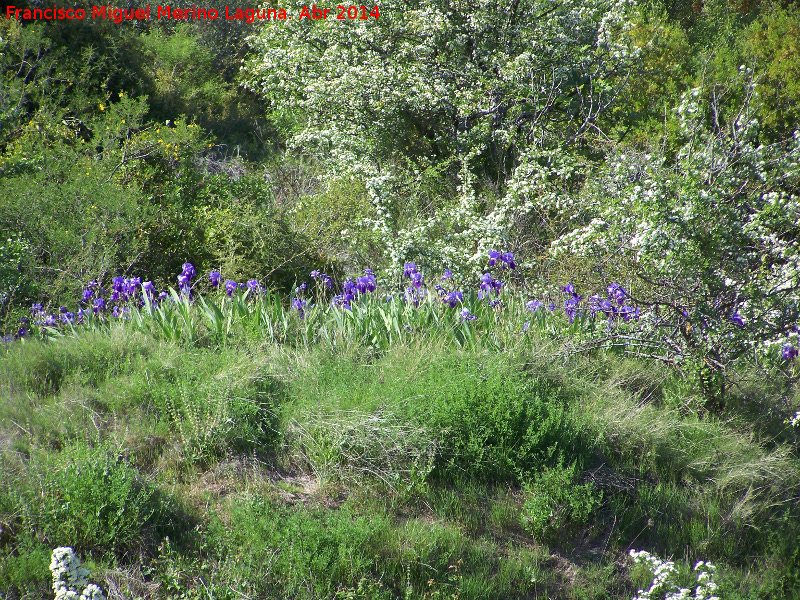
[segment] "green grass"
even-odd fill
[[[602,352],[572,354],[556,339],[538,334],[509,345],[459,344],[442,333],[413,334],[382,345],[359,333],[336,331],[329,342],[277,343],[252,324],[215,341],[201,333],[189,344],[133,325],[88,330],[75,336],[5,345],[0,356],[0,594],[5,599],[49,597],[49,553],[56,545],[73,545],[92,568],[92,580],[131,598],[426,598],[631,598],[640,582],[625,555],[630,548],[646,549],[690,569],[696,560],[715,561],[723,598],[792,598],[800,594],[797,436],[774,416],[778,399],[797,399],[791,383],[757,386],[757,372],[743,367],[727,413],[717,420],[698,413],[693,380],[660,366]]]

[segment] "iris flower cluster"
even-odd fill
[[[491,307],[503,307],[502,301],[499,299],[501,288],[505,285],[502,281],[493,277],[490,272],[486,272],[481,277],[480,282],[480,289],[478,293],[479,299],[487,299]],[[514,270],[516,266],[513,253],[509,252],[504,253],[496,250],[490,250],[488,263],[489,267],[499,266],[501,270],[509,269]],[[494,291],[495,299],[489,299]]]
[[[371,269],[365,269],[363,275],[355,279],[348,277],[342,285],[342,293],[333,296],[331,306],[339,306],[348,310],[352,309],[351,303],[360,295],[371,293],[375,291],[377,287],[376,277]],[[305,282],[296,288],[294,297],[291,301],[290,309],[297,311],[301,319],[305,318],[306,310],[309,306],[307,300],[302,297],[309,285]],[[317,284],[316,294],[324,295],[334,286],[330,276],[317,270],[312,270],[310,276]]]
[[[376,280],[373,272],[369,269],[364,269],[364,276],[359,277],[354,280],[348,277],[345,281],[342,287],[342,293],[333,297],[332,302],[333,306],[340,306],[351,311],[351,302],[360,294],[367,294],[375,291],[376,287]]]
[[[49,328],[86,323],[90,318],[127,318],[133,308],[139,308],[148,303],[153,307],[170,298],[166,290],[158,293],[152,281],[143,281],[138,277],[127,278],[118,275],[111,280],[111,290],[106,290],[98,281],[90,281],[82,292],[79,309],[74,313],[62,305],[57,313],[49,314],[39,302],[31,306],[31,318],[23,317],[18,320],[18,329],[15,334],[2,337],[0,341],[6,343],[28,336],[32,325]],[[635,321],[641,317],[639,308],[628,303],[631,297],[620,283],[613,283],[607,287],[605,295],[595,294],[585,302],[571,282],[560,288],[565,297],[562,307],[571,324],[585,314],[591,318],[601,315],[610,323]],[[371,269],[365,269],[363,275],[345,280],[340,293],[332,297],[331,306],[352,310],[353,301],[360,296],[375,292],[377,288],[376,276]],[[446,269],[434,288],[443,305],[451,309],[460,308],[460,322],[473,321],[478,318],[464,304],[464,293],[454,285],[454,276],[450,269]],[[252,297],[266,291],[256,278],[243,283],[223,279],[219,271],[213,270],[208,273],[208,283],[211,288],[224,290],[229,299],[238,291],[243,291]],[[417,307],[428,293],[424,277],[414,262],[406,262],[404,266],[403,277],[409,280],[404,295],[404,301]],[[504,305],[500,296],[505,284],[488,271],[481,276],[477,292],[478,298],[497,310],[503,309]],[[197,274],[195,267],[187,261],[177,277],[180,294],[190,300],[194,281]],[[302,282],[291,299],[290,310],[297,311],[301,319],[307,317],[307,311],[314,306],[303,296],[310,285]],[[516,269],[513,253],[489,250],[488,267],[498,267],[502,271]],[[333,280],[326,274],[314,269],[309,275],[316,284],[316,297],[320,298],[333,289]],[[546,308],[551,312],[558,310],[556,304],[533,299],[526,302],[525,307],[532,314]],[[787,362],[797,359],[799,352],[794,343],[788,340],[781,347],[780,358]],[[745,327],[744,319],[733,310],[726,318],[738,327]],[[699,327],[709,327],[701,314]],[[530,320],[523,324],[523,332],[530,329]],[[386,302],[392,301],[392,295],[386,295]]]
[[[423,275],[419,272],[415,263],[411,262],[404,264],[404,271],[403,276],[411,280],[411,285],[405,290],[404,298],[407,303],[412,304],[417,308],[420,302],[428,292],[424,287]]]
[[[608,319],[610,323],[620,318],[626,322],[632,320],[638,320],[640,315],[639,308],[630,306],[625,304],[628,295],[625,289],[619,283],[612,283],[607,289],[607,298],[603,299],[598,295],[591,296],[589,300],[591,315],[594,316],[598,313],[603,313]]]
[[[607,289],[607,297],[603,298],[597,293],[588,299],[588,310],[591,318],[595,318],[598,313],[606,316],[611,325],[617,318],[626,322],[639,319],[640,315],[639,308],[625,304],[628,298],[626,290],[618,283],[612,283]],[[569,283],[559,289],[567,296],[563,303],[565,314],[570,318],[570,323],[574,323],[575,318],[584,315],[581,303],[583,298],[576,290],[574,284]],[[532,313],[536,312],[545,305],[540,301],[535,299],[526,302],[526,309]],[[552,313],[556,310],[556,303],[550,303],[548,307]]]
[[[192,279],[195,277],[196,273],[194,266],[190,263],[187,262],[182,265],[182,272],[177,278],[180,291],[182,295],[190,296],[191,294]]]
[[[435,285],[434,288],[439,295],[443,303],[450,308],[456,308],[457,305],[463,301],[463,295],[462,291],[451,288],[449,289],[442,285],[442,283],[452,283],[453,274],[449,269],[445,269],[445,271],[441,278],[441,283]]]

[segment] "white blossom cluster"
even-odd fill
[[[694,569],[697,573],[697,584],[694,589],[679,587],[675,582],[677,571],[673,561],[663,560],[643,550],[638,551],[631,549],[629,554],[635,564],[645,564],[653,574],[653,582],[647,590],[639,590],[633,600],[720,600],[719,596],[713,595],[718,586],[713,580],[715,566],[708,562],[700,561],[695,565]]]
[[[630,34],[636,9],[634,1],[580,0],[564,4],[546,0],[527,0],[504,7],[491,0],[475,0],[467,10],[450,0],[433,0],[424,3],[396,0],[380,5],[381,19],[358,20],[343,27],[333,19],[308,24],[296,18],[277,27],[267,27],[249,40],[256,52],[243,68],[245,86],[261,94],[270,104],[278,123],[285,114],[289,146],[326,164],[332,180],[344,173],[360,176],[369,190],[375,211],[366,224],[378,234],[397,272],[420,249],[433,262],[473,274],[479,272],[488,249],[503,247],[518,219],[544,201],[557,202],[558,190],[546,180],[560,169],[557,165],[541,168],[542,154],[588,127],[611,103],[618,87],[605,84],[622,76],[640,53]],[[459,201],[408,210],[410,193],[395,194],[387,178],[407,188],[423,170],[446,163],[458,174]],[[496,197],[481,193],[487,163],[500,156],[520,157],[512,168],[504,158]],[[554,116],[561,108],[558,100],[578,94],[583,111],[572,125],[554,129],[553,121],[574,119]],[[437,149],[424,156],[405,154],[413,143]]]
[[[71,547],[60,547],[53,550],[51,558],[50,568],[53,578],[53,588],[55,595],[55,600],[106,600],[98,585],[88,583],[89,570],[81,567],[81,562]],[[81,593],[77,591],[82,589]]]

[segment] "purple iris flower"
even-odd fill
[[[315,280],[321,276],[321,275],[320,271],[316,270],[312,270],[310,273],[310,277]]]
[[[531,300],[526,303],[526,309],[531,312],[533,313],[537,312],[537,311],[543,304],[537,300]]]
[[[463,301],[463,296],[462,292],[458,291],[452,291],[447,294],[442,300],[451,308],[455,308],[459,302]]]
[[[344,295],[349,295],[354,297],[357,290],[355,282],[350,278],[348,277],[344,283],[342,287]]]
[[[133,277],[135,278],[126,279],[124,289],[125,293],[129,296],[135,296],[136,292],[138,288],[142,283],[140,277]]]
[[[211,286],[216,288],[220,285],[221,275],[219,271],[211,271],[209,274],[209,282]]]
[[[65,323],[66,323],[70,324],[74,322],[75,318],[75,314],[72,312],[67,312],[63,314],[62,314],[60,318]]]
[[[376,287],[376,282],[375,277],[371,270],[365,268],[365,275],[356,279],[356,287],[358,291],[363,294],[369,292],[375,291]]]
[[[625,322],[632,320],[630,319],[638,320],[640,316],[640,312],[639,307],[623,306],[619,309],[619,313]]]
[[[352,294],[344,293],[345,294],[336,295],[332,300],[332,305],[338,306],[342,306],[345,310],[352,310],[350,302],[355,298]]]
[[[793,345],[788,343],[783,346],[782,351],[782,359],[785,361],[794,360],[798,355],[798,349]]]
[[[461,322],[468,321],[472,321],[477,320],[477,316],[472,314],[468,308],[463,308],[460,314],[460,320]]]
[[[254,279],[247,281],[247,288],[253,292],[254,293],[263,291],[263,289],[258,280]]]
[[[305,308],[307,303],[305,300],[298,298],[293,298],[291,309],[298,311],[300,319],[303,319],[305,316]]]
[[[186,294],[190,293],[191,277],[182,273],[182,274],[177,277],[180,290],[182,294]]]
[[[31,312],[33,313],[37,313],[42,311],[44,306],[40,303],[33,303],[31,308]]]
[[[574,295],[573,296],[564,301],[564,307],[565,313],[570,317],[570,323],[573,323],[575,317],[577,313],[577,309],[580,298],[580,296]]]
[[[488,295],[491,291],[492,287],[493,279],[490,273],[486,272],[481,277],[480,291],[478,295],[481,300]]]
[[[501,259],[501,252],[494,250],[490,250],[489,253],[489,266],[495,266],[497,260]]]
[[[186,276],[190,280],[194,278],[196,274],[195,268],[192,264],[187,262],[182,265],[182,275]]]
[[[57,325],[57,321],[55,316],[53,315],[47,315],[44,322],[44,325],[48,326],[53,327]]]
[[[230,280],[226,280],[225,285],[226,292],[228,297],[231,297],[234,291],[238,288],[238,284],[234,281]]]
[[[453,274],[450,269],[445,269],[445,271],[442,277],[441,276],[441,281],[445,281],[451,279],[453,275]]]
[[[523,323],[522,331],[523,333],[528,331],[530,327],[530,321],[527,321]]]
[[[93,291],[90,289],[85,289],[83,292],[82,297],[82,301],[84,302],[88,302],[93,296]]]
[[[150,281],[145,281],[147,282],[142,283],[142,288],[143,292],[148,298],[152,298],[155,292],[154,284]]]
[[[500,267],[504,269],[507,267],[511,269],[516,269],[516,264],[514,260],[513,253],[508,252],[501,255],[501,259],[504,263]]]
[[[739,327],[743,327],[746,325],[745,324],[741,316],[740,316],[738,312],[735,312],[729,317],[731,322],[732,322]]]
[[[417,268],[415,263],[410,262],[404,264],[404,277],[411,278],[413,273],[417,273]]]
[[[27,328],[23,327],[21,327],[15,335],[14,337],[15,339],[19,339],[25,336],[28,332]]]
[[[552,312],[554,312],[556,309],[556,304],[552,302],[550,304],[549,302],[548,309]]]
[[[619,306],[623,304],[627,295],[626,291],[620,284],[616,283],[612,283],[607,289],[608,299],[616,301]]]
[[[414,272],[411,277],[413,286],[417,288],[417,289],[421,288],[424,282],[423,283],[423,278],[422,274],[418,272]]]
[[[93,304],[92,308],[94,313],[97,314],[102,311],[106,310],[106,301],[102,298],[96,298]]]

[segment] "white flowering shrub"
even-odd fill
[[[718,586],[713,580],[715,566],[708,562],[700,561],[695,565],[694,570],[697,574],[695,588],[680,587],[676,582],[678,574],[673,561],[663,560],[643,550],[639,551],[631,549],[629,555],[635,565],[643,565],[649,569],[653,577],[652,582],[647,590],[639,589],[633,600],[722,600],[714,593]]]
[[[380,4],[380,17],[343,23],[332,17],[311,21],[294,18],[277,26],[266,25],[250,42],[255,51],[244,67],[244,83],[270,103],[271,118],[283,128],[290,148],[316,157],[329,167],[330,177],[357,176],[367,184],[375,212],[368,224],[377,232],[396,273],[402,271],[403,261],[426,258],[453,268],[477,272],[488,249],[503,246],[518,217],[531,209],[533,199],[505,190],[521,164],[529,166],[549,149],[567,146],[592,129],[614,100],[639,52],[629,37],[635,7],[632,1],[582,0],[561,4],[546,0],[525,0],[505,6],[490,0],[477,0],[467,6],[450,0],[396,0]],[[444,168],[458,190],[456,199],[433,195],[423,199],[413,191],[427,176]],[[418,204],[409,212],[409,199]]]
[[[90,571],[81,566],[81,562],[71,547],[60,547],[53,550],[51,558],[50,568],[53,579],[53,588],[55,595],[55,600],[105,600],[102,590],[95,584],[88,583]],[[79,594],[78,590],[82,590]]]
[[[790,138],[772,143],[762,141],[757,113],[760,104],[752,74],[745,68],[726,90],[719,85],[709,90],[695,89],[685,94],[675,113],[684,141],[675,153],[667,145],[650,153],[622,152],[610,159],[583,193],[560,198],[566,210],[578,216],[576,227],[552,243],[552,256],[602,257],[605,270],[614,278],[614,268],[630,269],[638,279],[636,287],[644,293],[637,298],[652,306],[648,345],[660,348],[679,363],[689,357],[702,364],[710,376],[723,374],[727,365],[743,355],[766,354],[771,360],[788,364],[796,355],[798,325],[800,314],[800,130]]]

